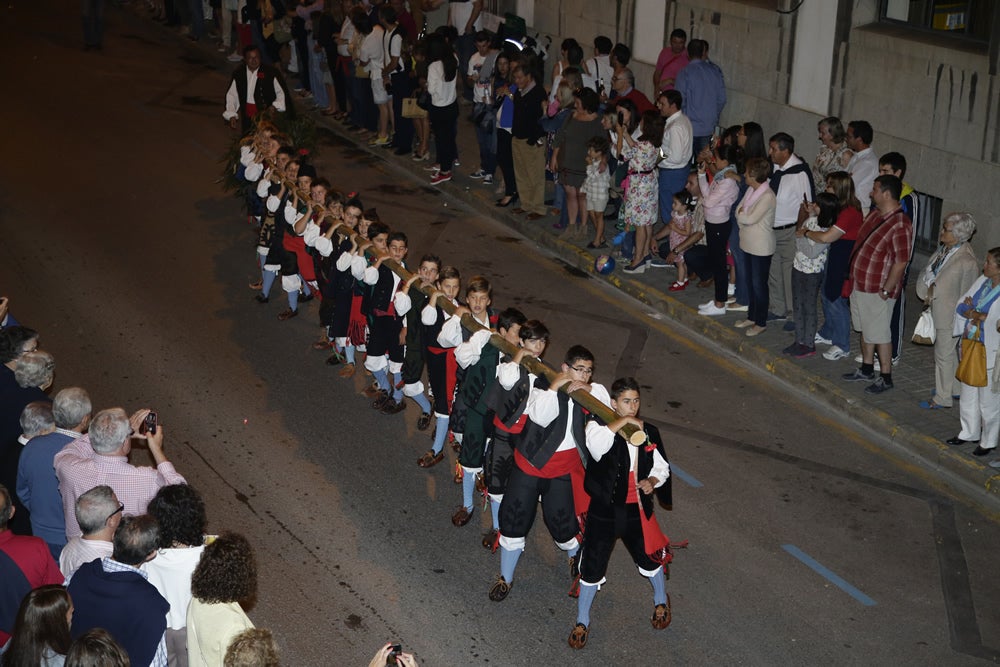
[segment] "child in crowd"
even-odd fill
[[[353,377],[355,370],[355,346],[349,335],[349,331],[355,287],[355,279],[351,269],[354,257],[358,249],[356,238],[362,237],[359,224],[362,214],[363,206],[361,200],[353,196],[344,203],[341,227],[345,233],[336,250],[338,254],[334,266],[329,288],[333,302],[333,309],[327,331],[327,335],[334,343],[334,353],[326,360],[328,365],[344,364],[338,375],[347,378]],[[357,228],[357,236],[351,234]]]
[[[587,160],[586,177],[580,191],[586,194],[587,209],[588,215],[595,228],[594,240],[586,246],[591,249],[606,248],[607,244],[604,234],[604,212],[608,204],[611,176],[608,164],[609,143],[606,137],[597,136],[589,139],[587,145]]]
[[[393,377],[400,374],[404,357],[403,345],[400,339],[403,323],[395,311],[393,298],[402,279],[382,262],[390,258],[401,264],[407,252],[407,240],[405,234],[391,231],[383,223],[373,223],[369,229],[369,237],[372,241],[375,251],[375,258],[366,269],[362,281],[371,289],[366,309],[369,323],[369,334],[365,367],[374,376],[378,389],[371,404],[373,409],[382,410],[392,400],[392,414],[405,408],[401,387],[397,387]]]
[[[805,236],[808,231],[825,231],[835,223],[840,210],[838,198],[832,193],[823,192],[816,195],[815,202],[808,206],[809,216],[796,231],[796,250],[793,260],[792,281],[793,307],[795,327],[795,341],[782,352],[796,358],[804,358],[816,355],[815,340],[818,323],[818,294],[823,282],[829,247],[829,243],[818,242]]]
[[[697,202],[687,190],[682,190],[674,194],[671,219],[668,225],[669,231],[669,248],[678,248],[691,235],[693,220],[693,213]],[[688,282],[686,265],[683,252],[676,252],[674,262],[677,269],[677,280],[669,287],[669,291],[683,291],[686,287]]]

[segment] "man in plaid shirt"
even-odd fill
[[[902,289],[902,278],[911,254],[913,239],[912,221],[904,212],[899,202],[902,186],[900,179],[892,175],[883,175],[876,178],[870,195],[874,206],[860,229],[850,265],[850,276],[853,283],[853,290],[850,297],[853,328],[862,334],[862,366],[855,371],[842,376],[845,381],[872,381],[865,393],[880,394],[893,388],[891,360],[892,356],[890,324],[892,311]],[[876,378],[874,370],[874,356],[877,351],[880,363],[880,375]]]
[[[185,478],[179,474],[165,456],[163,449],[163,428],[158,424],[155,433],[139,433],[139,427],[150,412],[147,408],[136,412],[130,419],[121,407],[103,410],[95,416],[89,425],[89,433],[67,444],[54,458],[53,462],[64,507],[67,538],[71,539],[82,534],[75,516],[75,505],[78,497],[98,485],[110,486],[124,505],[124,514],[129,515],[145,514],[148,503],[162,486],[187,483]],[[156,468],[131,465],[128,460],[132,438],[145,439],[156,464]]]

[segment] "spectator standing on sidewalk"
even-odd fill
[[[668,45],[663,48],[659,54],[653,74],[653,89],[657,93],[674,88],[677,76],[680,72],[690,61],[686,48],[687,34],[683,29],[677,28],[671,32]]]
[[[518,87],[513,96],[512,153],[515,175],[521,207],[513,209],[516,214],[526,213],[529,220],[534,221],[546,216],[546,208],[544,202],[545,180],[545,157],[544,132],[538,122],[542,115],[546,97],[544,89],[536,80],[536,75],[531,62],[522,62],[513,69],[513,82]]]
[[[709,60],[709,45],[705,40],[693,39],[687,44],[687,50],[690,61],[677,75],[675,86],[684,98],[684,112],[691,121],[694,135],[693,155],[697,155],[710,141],[726,102],[726,95],[724,79],[720,67]]]
[[[846,144],[854,153],[847,166],[846,170],[850,173],[855,184],[855,190],[860,201],[863,215],[867,215],[873,203],[870,196],[875,178],[878,174],[878,157],[871,145],[873,141],[873,128],[869,122],[862,120],[855,120],[848,123],[846,134]]]
[[[954,312],[962,297],[979,275],[979,264],[969,240],[977,228],[971,214],[964,212],[953,212],[945,216],[941,226],[938,249],[929,259],[927,265],[917,281],[916,294],[930,308],[936,331],[934,346],[935,372],[935,391],[929,400],[919,402],[920,407],[927,409],[950,408],[959,393],[960,385],[955,376],[958,360],[953,329]]]
[[[458,113],[457,88],[458,71],[454,53],[444,37],[435,34],[427,38],[428,60],[429,64],[428,68],[427,89],[431,96],[431,106],[428,110],[429,118],[435,140],[437,164],[432,169],[431,185],[436,185],[451,180],[453,164],[457,157],[457,145],[456,141]]]
[[[845,381],[870,381],[865,393],[880,394],[893,388],[892,373],[890,320],[893,306],[901,290],[902,276],[910,257],[913,238],[912,224],[898,203],[902,185],[896,176],[879,176],[875,180],[870,196],[875,206],[863,224],[852,257],[850,271],[853,288],[850,298],[853,329],[861,332],[862,364],[856,371],[842,376]],[[880,360],[880,376],[876,377],[874,369],[874,359],[876,351]]]

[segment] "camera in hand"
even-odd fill
[[[156,412],[150,411],[144,419],[139,429],[140,434],[147,434],[155,435],[157,430],[158,418]]]
[[[624,111],[620,110],[618,110],[617,115],[618,125],[621,126],[625,126]]]
[[[402,653],[402,649],[401,644],[397,643],[390,646],[390,653],[387,659],[386,665],[397,665],[397,662],[396,658]]]

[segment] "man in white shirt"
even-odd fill
[[[244,134],[249,133],[254,117],[271,107],[280,113],[286,111],[286,95],[278,72],[272,67],[262,65],[260,50],[252,44],[244,49],[244,63],[233,72],[230,85],[226,95],[226,107],[223,117],[234,130],[241,126]]]
[[[75,515],[84,535],[70,539],[60,554],[59,569],[68,580],[83,563],[113,555],[113,536],[121,520],[124,506],[120,503],[114,491],[108,485],[99,485],[80,495],[75,505]]]
[[[459,60],[459,72],[468,72],[470,58],[475,51],[475,33],[481,29],[480,15],[483,9],[483,0],[449,0],[449,12],[448,25],[454,27],[458,32],[458,38],[455,47]],[[472,91],[471,87],[466,86],[464,94],[465,99],[472,101]]]
[[[867,215],[871,207],[871,193],[875,179],[879,174],[878,155],[871,146],[873,139],[873,127],[865,120],[849,121],[846,133],[846,143],[854,154],[847,167],[855,186],[856,195],[861,203],[863,215]]]
[[[794,152],[794,138],[781,131],[769,139],[769,155],[772,161],[774,174],[771,179],[770,186],[777,198],[774,226],[776,249],[771,262],[769,277],[769,307],[768,320],[783,320],[792,309],[792,291],[791,282],[793,263],[796,248],[795,233],[803,201],[813,201],[813,190],[811,170]],[[794,323],[789,319],[785,325],[785,331],[794,331]]]
[[[691,122],[682,112],[683,96],[677,91],[672,89],[661,92],[657,98],[656,105],[660,112],[666,119],[661,149],[663,159],[658,163],[659,195],[659,207],[660,219],[669,224],[672,209],[673,195],[685,188],[690,169],[693,141],[693,132]]]
[[[610,61],[610,52],[613,47],[613,43],[608,37],[601,35],[594,38],[594,57],[584,63],[585,72],[594,78],[597,92],[607,94],[611,91],[613,71]]]

